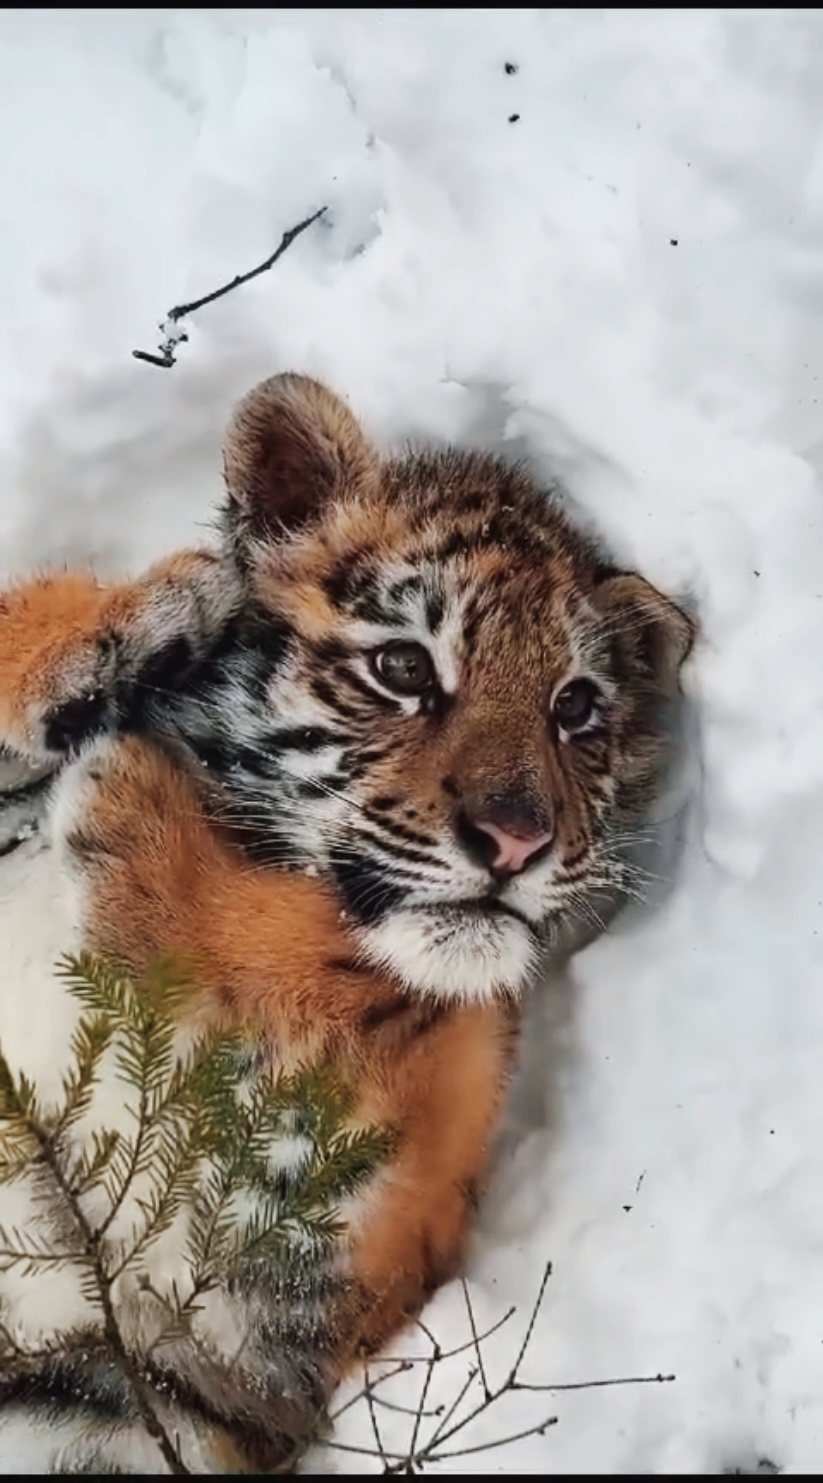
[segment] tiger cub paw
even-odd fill
[[[114,687],[117,665],[114,638],[107,633],[104,613],[108,595],[91,577],[62,574],[15,586],[0,595],[0,740],[7,748],[36,766],[55,764],[71,753],[78,741],[104,726],[107,703]]]
[[[105,589],[90,577],[66,573],[41,579],[0,594],[0,742],[36,765],[55,765],[75,754],[84,743],[99,734],[126,727],[138,718],[141,705],[164,687],[171,687],[207,653],[237,608],[241,597],[232,574],[218,558],[206,552],[185,552],[155,565],[138,581]]]

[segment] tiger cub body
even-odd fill
[[[224,450],[228,496],[219,553],[183,553],[119,589],[73,575],[46,577],[0,596],[0,742],[35,765],[54,767],[44,881],[54,897],[45,954],[82,946],[107,951],[139,973],[157,957],[179,957],[197,985],[197,1016],[240,1023],[283,1066],[329,1057],[359,1089],[355,1120],[397,1130],[397,1152],[350,1207],[341,1271],[359,1299],[323,1354],[296,1363],[315,1404],[357,1353],[379,1347],[459,1265],[511,1066],[519,1000],[567,920],[593,899],[627,886],[626,844],[643,818],[673,751],[681,664],[693,637],[688,618],[638,576],[617,571],[524,472],[484,456],[452,452],[381,461],[344,404],[318,383],[287,375],[263,384],[237,409]],[[250,1347],[263,1378],[236,1373],[222,1390],[181,1377],[188,1407],[233,1439],[246,1463],[272,1470],[307,1417],[277,1414],[278,1356],[264,1344]],[[9,893],[5,936],[16,943],[0,1028],[19,1064],[36,1073],[55,1046],[48,1027],[67,1023],[56,980],[36,955]],[[10,1389],[17,1406],[58,1398],[72,1414],[113,1415],[75,1355]],[[37,876],[38,842],[30,843],[23,875]]]

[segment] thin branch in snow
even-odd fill
[[[396,1377],[396,1376],[409,1370],[413,1367],[414,1361],[410,1360],[397,1362],[395,1368],[386,1372],[369,1383],[368,1387],[366,1385],[341,1406],[329,1415],[328,1420],[331,1425],[335,1424],[342,1415],[365,1397],[369,1387],[373,1394],[377,1387]]]
[[[469,1290],[465,1278],[461,1278],[462,1289],[467,1310],[478,1364],[478,1370],[486,1399],[488,1400],[491,1394],[486,1375],[471,1301]]]
[[[409,1464],[408,1471],[413,1471],[412,1464],[417,1455],[417,1441],[425,1409],[425,1404],[435,1367],[440,1356],[439,1346],[435,1346],[426,1368],[426,1372],[418,1401],[417,1413],[415,1417],[409,1450]]]
[[[329,1419],[333,1422],[358,1401],[366,1400],[376,1447],[326,1440],[326,1445],[331,1449],[379,1459],[384,1474],[417,1474],[429,1464],[497,1449],[532,1436],[542,1435],[559,1420],[556,1415],[545,1415],[534,1424],[486,1442],[472,1443],[465,1430],[505,1395],[514,1392],[555,1392],[602,1388],[619,1385],[660,1384],[674,1381],[674,1374],[657,1374],[555,1384],[534,1384],[518,1379],[533,1334],[553,1267],[547,1263],[514,1364],[499,1386],[492,1386],[482,1346],[512,1315],[513,1309],[486,1331],[479,1334],[467,1283],[462,1284],[472,1338],[465,1344],[445,1352],[431,1330],[418,1319],[417,1326],[431,1344],[431,1353],[395,1363],[395,1367],[373,1379],[366,1371],[366,1385]],[[471,1350],[475,1359],[448,1405],[426,1406],[435,1372],[445,1359],[454,1357]],[[416,1406],[406,1406],[374,1394],[377,1388],[406,1369],[423,1364],[424,1374]],[[388,1446],[377,1424],[376,1405],[411,1417],[410,1436],[404,1451]],[[465,1410],[462,1406],[476,1380],[481,1388]]]
[[[451,1404],[442,1417],[439,1430],[445,1430],[477,1375],[478,1371],[476,1367],[470,1367],[464,1383],[460,1388],[453,1399]]]
[[[365,1394],[373,1433],[378,1454],[385,1467],[388,1461],[384,1448],[376,1414],[374,1397],[368,1371],[366,1370]]]
[[[478,1340],[481,1344],[499,1330],[512,1318],[516,1311],[516,1307],[512,1305],[498,1321],[482,1334],[478,1336]],[[422,1356],[409,1356],[402,1359],[396,1356],[386,1357],[384,1362],[389,1363],[401,1364],[407,1367],[416,1364],[428,1364],[429,1355]],[[467,1351],[475,1348],[475,1341],[473,1338],[449,1351],[441,1351],[439,1358],[443,1361],[453,1358]]]
[[[481,1452],[508,1445],[513,1442],[537,1435],[543,1436],[547,1429],[557,1424],[559,1419],[556,1415],[548,1418],[543,1422],[516,1433],[509,1434],[504,1437],[480,1444],[442,1452],[431,1452],[426,1459],[430,1462],[435,1462],[449,1458],[463,1456],[474,1453]]]
[[[546,1265],[535,1302],[521,1347],[509,1376],[508,1385],[514,1384],[520,1366],[524,1358],[531,1339],[549,1279],[552,1274],[552,1264],[549,1260]]]
[[[379,1405],[385,1409],[412,1416],[417,1416],[419,1406],[412,1407],[403,1405],[397,1402],[390,1401],[374,1393],[376,1386],[384,1377],[380,1377],[371,1387],[373,1403]],[[438,1417],[442,1415],[446,1405],[442,1403],[435,1407],[423,1410],[422,1414],[427,1417]],[[474,1372],[470,1372],[473,1379]]]
[[[313,214],[285,232],[276,250],[262,263],[244,274],[238,275],[228,283],[194,301],[172,307],[159,327],[163,339],[156,353],[133,350],[133,357],[163,368],[170,368],[176,363],[175,354],[176,345],[189,339],[187,335],[179,326],[179,321],[271,269],[297,238],[325,213],[328,208],[324,206]]]
[[[676,1375],[659,1373],[654,1375],[619,1377],[580,1382],[573,1382],[557,1384],[528,1384],[517,1381],[512,1384],[511,1388],[518,1391],[559,1392],[567,1392],[630,1385],[655,1384],[667,1384],[676,1380]]]

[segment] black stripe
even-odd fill
[[[46,746],[50,751],[72,754],[87,740],[110,729],[113,722],[108,697],[101,691],[93,694],[68,700],[51,712],[46,718],[44,728],[44,738]]]
[[[479,533],[476,529],[469,532],[459,528],[454,528],[451,532],[430,554],[429,559],[437,563],[445,563],[455,556],[468,553],[474,551],[479,543]]]
[[[257,864],[268,866],[282,866],[301,862],[305,854],[299,850],[297,842],[284,833],[280,834],[274,824],[267,826],[260,825],[257,819],[248,822],[241,816],[236,825],[239,844],[250,860]]]
[[[380,1030],[388,1024],[396,1024],[409,1016],[416,1006],[412,1005],[408,997],[398,994],[396,998],[379,1001],[364,1010],[360,1023],[361,1030],[367,1034]]]
[[[422,865],[430,869],[439,862],[432,859],[431,855],[407,847],[398,843],[382,834],[372,834],[362,829],[358,829],[358,839],[367,842],[395,859]]]
[[[113,1422],[132,1422],[139,1416],[132,1389],[119,1365],[115,1363],[110,1349],[101,1343],[96,1333],[91,1331],[70,1336],[67,1342],[73,1346],[64,1353],[39,1356],[23,1356],[19,1361],[11,1361],[0,1378],[0,1407],[10,1407],[15,1403],[29,1405],[34,1412],[45,1411],[55,1422],[63,1412]]]
[[[348,776],[351,782],[358,781],[369,776],[373,769],[373,763],[383,763],[396,748],[387,745],[378,752],[374,750],[355,756],[355,760],[349,760],[352,755],[350,751],[347,756],[347,764]]]
[[[373,553],[367,549],[362,551],[359,560],[353,558],[349,555],[336,562],[322,580],[323,590],[336,607],[350,607],[360,599],[368,600],[377,590],[377,581],[371,563],[374,559]]]
[[[482,599],[480,594],[475,594],[471,599],[464,610],[462,625],[462,632],[463,642],[467,653],[471,654],[477,646],[477,640],[481,628],[488,618],[488,603]]]
[[[294,637],[294,631],[286,621],[260,608],[230,623],[197,673],[197,678],[209,688],[241,670],[245,670],[244,679],[248,679],[257,688],[267,682],[273,672],[280,667],[289,654]]]
[[[363,856],[353,856],[333,851],[330,863],[339,889],[347,908],[363,924],[375,924],[401,904],[406,893],[392,883],[371,860]]]
[[[427,594],[425,607],[426,619],[430,632],[434,637],[438,633],[445,614],[445,600],[442,592],[438,590]]]
[[[359,721],[362,715],[360,708],[349,704],[341,697],[333,684],[324,676],[312,677],[311,688],[314,698],[334,712],[344,720]]]
[[[395,835],[409,843],[435,849],[437,842],[433,836],[421,833],[413,829],[394,818],[388,819],[377,815],[368,807],[364,806],[363,811],[366,817],[380,829],[384,829],[390,835]]]
[[[13,834],[0,845],[0,859],[4,858],[12,853],[31,838],[31,834],[27,829],[27,833]]]
[[[345,739],[340,734],[319,726],[286,728],[271,732],[261,738],[261,745],[273,752],[294,751],[307,754],[316,752],[329,746],[342,744]]]
[[[312,661],[320,665],[331,666],[342,660],[350,659],[355,651],[351,644],[346,643],[337,637],[320,640],[312,649]]]
[[[342,956],[332,958],[326,961],[324,965],[324,971],[331,973],[338,973],[348,975],[352,974],[361,975],[363,972],[363,965],[359,963],[354,957],[349,957]]]
[[[270,781],[280,776],[279,757],[257,747],[251,747],[241,746],[236,751],[233,766],[238,767],[250,775],[265,780]]]
[[[402,713],[402,707],[398,701],[381,693],[370,685],[359,676],[351,671],[346,671],[342,677],[345,684],[368,701],[382,710],[394,713]]]
[[[352,616],[364,621],[376,623],[393,629],[405,627],[407,620],[402,613],[394,611],[385,605],[384,595],[378,590],[363,595],[351,604],[349,610]]]
[[[304,799],[328,798],[330,791],[336,793],[349,781],[345,774],[332,773],[322,775],[316,778],[296,779],[290,779],[290,785],[297,797]]]
[[[379,763],[385,760],[395,750],[404,744],[402,737],[393,743],[383,741],[379,747],[364,747],[357,754],[356,759],[357,763],[364,763],[367,767],[374,763]]]
[[[408,595],[415,593],[419,594],[422,590],[423,580],[419,574],[413,574],[392,583],[386,590],[386,599],[395,607],[402,605]]]
[[[194,739],[188,735],[186,739],[200,761],[209,769],[221,773],[226,773],[238,762],[238,748],[230,744],[227,739],[214,737],[208,739],[202,738]]]

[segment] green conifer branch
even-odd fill
[[[82,1016],[71,1038],[71,1051],[75,1059],[75,1065],[69,1068],[63,1078],[64,1107],[50,1129],[50,1135],[55,1144],[79,1121],[90,1105],[101,1059],[111,1040],[115,1026],[106,1014],[93,1013]]]
[[[153,1370],[152,1351],[174,1340],[186,1340],[212,1376],[220,1374],[219,1361],[203,1347],[192,1324],[206,1292],[220,1286],[246,1292],[249,1279],[278,1283],[277,1273],[310,1278],[306,1292],[323,1290],[326,1255],[342,1229],[335,1205],[367,1179],[394,1145],[390,1135],[378,1130],[350,1131],[344,1125],[353,1104],[353,1092],[323,1067],[275,1076],[249,1062],[237,1033],[205,1035],[183,1055],[176,1050],[177,1010],[186,990],[164,969],[137,986],[112,963],[86,956],[63,963],[60,973],[83,1010],[70,1045],[71,1061],[63,1076],[61,1105],[45,1114],[30,1080],[14,1074],[0,1048],[0,1181],[27,1178],[43,1218],[23,1233],[0,1226],[0,1274],[13,1268],[25,1274],[72,1264],[82,1293],[99,1315],[99,1327],[50,1337],[33,1352],[17,1346],[5,1321],[0,1332],[4,1383],[60,1361],[76,1366],[89,1350],[114,1361],[138,1419],[156,1442],[171,1473],[189,1471],[163,1420],[168,1404],[166,1372]],[[134,1126],[130,1133],[96,1128],[84,1134],[83,1116],[92,1109],[104,1055],[109,1048]],[[135,1350],[120,1321],[121,1279],[128,1272],[138,1300],[159,1304],[167,1319],[154,1339]],[[179,1216],[184,1232],[178,1277],[164,1293],[150,1278],[143,1258]],[[272,1146],[296,1136],[305,1148],[288,1168],[272,1168]],[[129,1204],[138,1214],[127,1237],[116,1231],[114,1222]]]
[[[93,1129],[90,1134],[90,1146],[82,1149],[78,1154],[75,1162],[71,1168],[70,1180],[77,1195],[81,1196],[102,1184],[109,1169],[121,1136],[115,1129],[100,1133]]]
[[[112,1300],[111,1285],[102,1258],[99,1234],[87,1219],[77,1194],[68,1179],[54,1136],[54,1129],[63,1119],[65,1108],[60,1111],[50,1127],[40,1119],[33,1088],[22,1075],[15,1079],[0,1051],[5,1073],[0,1072],[5,1107],[22,1119],[38,1148],[40,1160],[52,1178],[59,1204],[68,1212],[76,1228],[78,1243],[73,1255],[73,1262],[84,1269],[82,1287],[85,1297],[101,1309],[105,1339],[127,1375],[147,1432],[156,1441],[171,1473],[187,1472],[165,1431],[154,1407],[152,1395],[135,1360],[125,1345]],[[80,1076],[75,1066],[75,1076]]]

